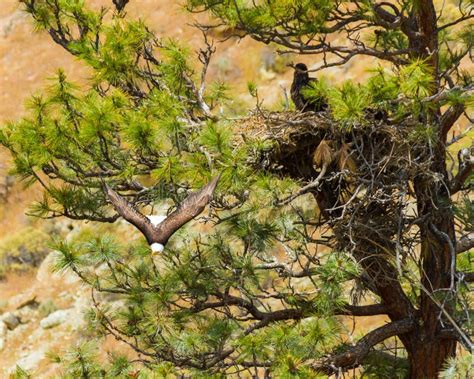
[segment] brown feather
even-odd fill
[[[292,84],[290,90],[291,98],[297,110],[305,112],[309,111],[318,112],[325,110],[328,106],[326,101],[323,97],[319,98],[309,98],[304,95],[304,89],[309,88],[312,83],[317,83],[317,79],[309,77],[308,70],[307,66],[303,63],[299,63],[294,66],[295,71]]]
[[[136,210],[132,204],[131,204],[104,183],[104,191],[117,212],[126,220],[139,229],[145,236],[149,244],[158,243],[165,245],[169,238],[180,228],[192,219],[200,214],[211,200],[220,177],[218,175],[200,190],[191,194],[183,200],[176,210],[169,215],[165,220],[155,227],[148,218]]]
[[[220,177],[218,175],[200,190],[191,194],[187,197],[183,201],[174,212],[173,212],[161,223],[155,228],[157,237],[155,241],[164,245],[171,236],[180,228],[185,224],[200,214],[211,200]]]
[[[318,146],[315,151],[313,155],[313,164],[317,167],[321,167],[324,165],[329,165],[332,161],[333,157],[333,153],[334,153],[329,144],[328,141],[327,141],[323,139]]]
[[[343,143],[337,154],[337,161],[338,167],[341,171],[345,169],[349,170],[350,172],[355,173],[357,169],[356,163],[355,162],[351,156],[350,152],[349,145],[345,143]]]
[[[136,210],[133,205],[129,203],[126,199],[119,195],[113,190],[104,182],[104,189],[107,196],[109,200],[112,204],[119,215],[139,229],[146,237],[148,242],[152,244],[153,232],[154,228],[152,224],[148,219],[148,218]]]

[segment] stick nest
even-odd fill
[[[322,217],[331,225],[337,241],[335,249],[350,250],[358,260],[366,260],[371,267],[371,277],[382,280],[393,277],[393,267],[384,260],[374,258],[381,255],[391,259],[401,258],[396,246],[413,246],[418,242],[413,239],[413,198],[413,182],[417,180],[432,181],[442,186],[442,179],[429,169],[434,158],[431,152],[431,144],[436,143],[417,133],[429,127],[411,119],[395,123],[385,120],[377,119],[370,113],[360,122],[349,125],[336,121],[327,112],[313,113],[271,113],[257,112],[238,124],[238,132],[243,140],[255,140],[259,142],[270,142],[255,155],[253,164],[278,175],[291,177],[301,182],[301,190],[280,204],[287,204],[300,195],[310,193],[315,197]],[[432,194],[416,194],[428,197]]]

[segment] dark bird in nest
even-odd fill
[[[113,190],[105,183],[103,185],[104,191],[107,197],[114,207],[118,214],[141,231],[146,238],[153,253],[163,252],[165,244],[174,233],[188,222],[200,214],[211,200],[218,182],[219,176],[213,179],[198,191],[190,194],[180,203],[176,210],[167,216],[161,215],[156,215],[146,216],[135,209],[133,205]]]
[[[130,0],[112,0],[118,12],[121,12],[125,7],[129,1]]]
[[[293,81],[291,87],[291,98],[294,103],[297,110],[304,112],[311,111],[315,112],[319,112],[325,110],[328,106],[326,101],[323,97],[319,98],[310,97],[303,95],[303,89],[307,88],[313,83],[317,83],[317,78],[310,78],[308,73],[308,69],[306,65],[302,63],[299,63],[294,66],[294,76]]]

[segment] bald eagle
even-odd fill
[[[156,215],[146,216],[138,211],[125,199],[114,191],[105,182],[103,186],[105,194],[116,210],[118,214],[133,225],[140,230],[147,240],[153,253],[158,253],[163,251],[166,243],[173,234],[185,224],[200,214],[211,200],[219,179],[219,176],[213,179],[198,191],[190,194],[179,205],[177,209],[168,216]]]
[[[311,83],[317,83],[317,78],[310,78],[308,73],[308,69],[306,65],[302,63],[299,63],[294,66],[294,76],[293,81],[291,87],[291,98],[294,103],[297,110],[304,112],[311,111],[315,112],[319,112],[327,109],[327,104],[324,98],[310,98],[304,95],[302,92],[303,89],[309,87]]]

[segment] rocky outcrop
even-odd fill
[[[15,277],[10,276],[6,283],[12,278],[11,286],[4,288],[15,295],[6,298],[3,308],[7,312],[0,316],[0,378],[8,378],[18,366],[26,370],[35,378],[48,378],[57,376],[57,367],[53,364],[45,364],[47,352],[52,351],[64,354],[83,334],[84,322],[83,318],[85,311],[91,307],[90,290],[86,287],[82,286],[74,273],[52,271],[56,253],[52,251],[40,265],[35,275],[24,275],[29,277],[27,284],[23,284],[24,276],[16,276],[21,284],[21,288],[15,281]],[[43,377],[46,369],[49,375]]]
[[[24,353],[21,357],[17,362],[17,365],[23,369],[28,371],[33,369],[37,367],[40,361],[44,359],[46,355],[46,351],[42,348],[39,349],[31,352]]]
[[[70,317],[71,311],[69,310],[59,310],[52,313],[46,317],[41,320],[40,323],[41,328],[46,329],[52,328],[61,324],[68,320],[69,315]]]
[[[0,338],[5,337],[7,333],[7,329],[8,329],[6,325],[3,321],[0,321]]]
[[[26,12],[22,12],[21,10],[18,10],[13,13],[4,17],[0,18],[0,37],[6,38],[7,37],[11,34],[14,29],[16,25],[22,22],[26,22],[27,18],[27,16]]]
[[[8,330],[13,330],[20,325],[20,318],[15,314],[11,312],[7,312],[0,317],[0,321],[6,326]]]

